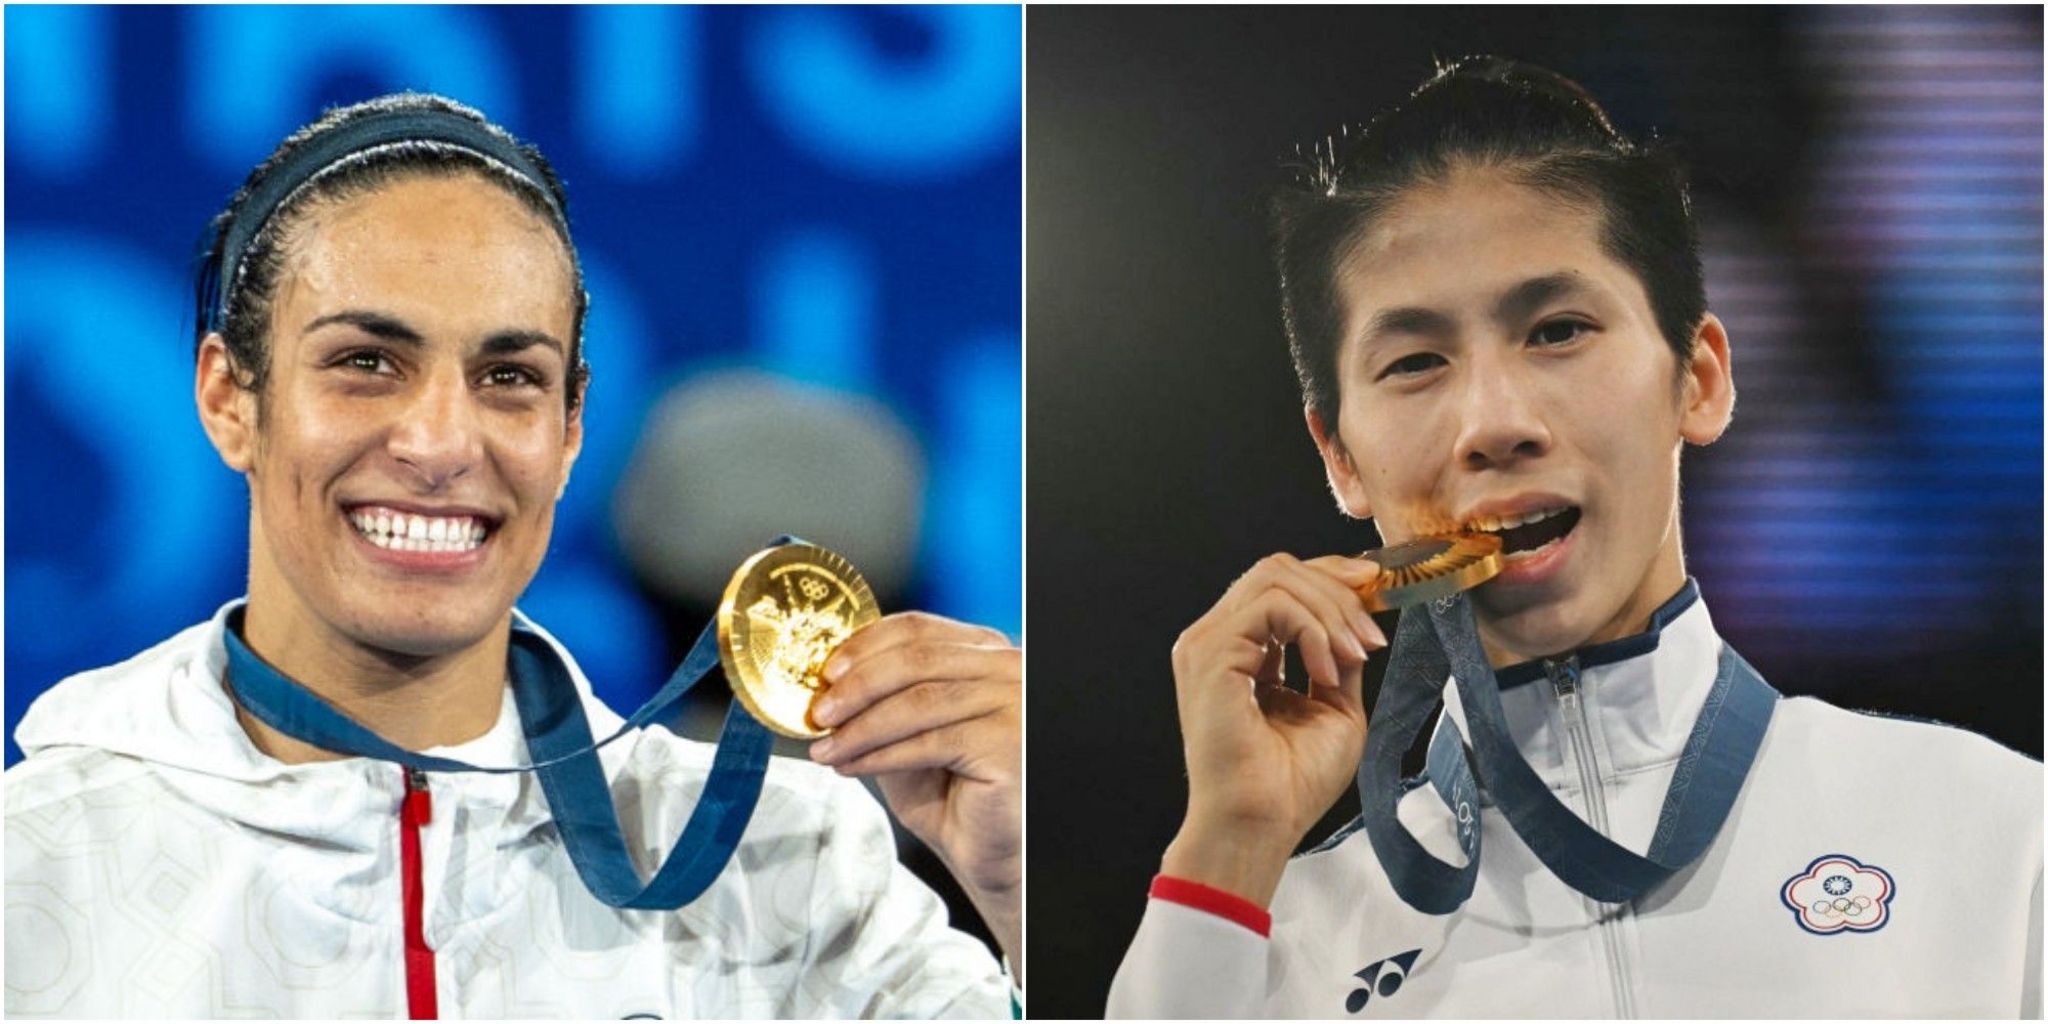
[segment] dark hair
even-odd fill
[[[1698,243],[1683,167],[1663,143],[1637,144],[1618,131],[1588,92],[1562,75],[1519,61],[1479,55],[1444,66],[1404,102],[1380,115],[1362,130],[1346,130],[1316,146],[1313,159],[1270,205],[1284,324],[1306,404],[1333,428],[1338,404],[1337,356],[1343,315],[1334,280],[1340,264],[1369,225],[1409,188],[1443,180],[1462,166],[1498,167],[1528,186],[1568,201],[1595,206],[1604,216],[1602,248],[1640,278],[1658,326],[1683,368],[1690,362],[1692,341],[1706,307]]]
[[[410,92],[385,96],[329,111],[289,136],[251,172],[225,208],[209,223],[196,285],[195,352],[213,329],[223,335],[238,384],[261,394],[268,377],[270,319],[290,234],[316,204],[360,196],[404,177],[449,177],[473,172],[505,190],[552,226],[568,252],[574,279],[574,326],[568,352],[567,404],[574,409],[590,371],[582,357],[582,335],[588,304],[581,265],[566,222],[567,198],[561,182],[540,152],[491,122],[475,109],[441,96]],[[410,139],[363,148],[330,164],[291,191],[251,238],[237,267],[222,266],[230,232],[260,187],[294,155],[310,144],[362,119],[381,114],[428,111],[449,114],[471,121],[516,150],[541,172],[539,182],[469,148],[438,141]]]

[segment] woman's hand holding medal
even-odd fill
[[[810,747],[813,759],[847,775],[876,776],[886,802],[901,823],[939,854],[1002,944],[1016,976],[1022,979],[1021,888],[1023,861],[1021,785],[1022,652],[1002,632],[923,613],[891,614],[856,632],[836,649],[823,671],[828,688],[811,709],[813,719],[833,734]]]
[[[1374,562],[1333,555],[1306,561],[1278,553],[1263,559],[1234,583],[1213,608],[1183,632],[1173,650],[1174,675],[1189,776],[1189,805],[1181,830],[1164,855],[1163,873],[1228,891],[1262,906],[1269,904],[1286,861],[1306,833],[1350,783],[1364,747],[1367,723],[1361,683],[1368,652],[1388,644],[1356,592],[1380,573]],[[1295,645],[1311,680],[1305,695],[1283,686],[1284,649]]]

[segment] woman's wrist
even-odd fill
[[[1214,888],[1241,898],[1262,908],[1269,907],[1294,843],[1277,842],[1252,830],[1221,828],[1185,823],[1162,857],[1161,872],[1166,875]]]

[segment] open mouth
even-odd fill
[[[1563,506],[1555,508],[1533,511],[1519,515],[1479,517],[1467,524],[1466,529],[1492,535],[1501,539],[1504,560],[1511,562],[1535,556],[1560,541],[1575,528],[1581,517],[1581,509],[1575,506]]]
[[[494,524],[485,519],[473,516],[436,516],[405,512],[379,506],[362,506],[348,511],[348,518],[357,531],[371,543],[381,548],[397,551],[462,553],[480,548],[491,533]]]

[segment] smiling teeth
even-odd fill
[[[352,513],[349,518],[356,529],[377,546],[390,550],[432,552],[465,552],[479,547],[488,531],[482,522],[470,517],[432,517],[399,513],[380,509],[375,511],[363,510]]]
[[[1470,521],[1467,528],[1488,532],[1496,532],[1538,522],[1564,513],[1569,510],[1568,506],[1516,515],[1500,516],[1481,516]]]

